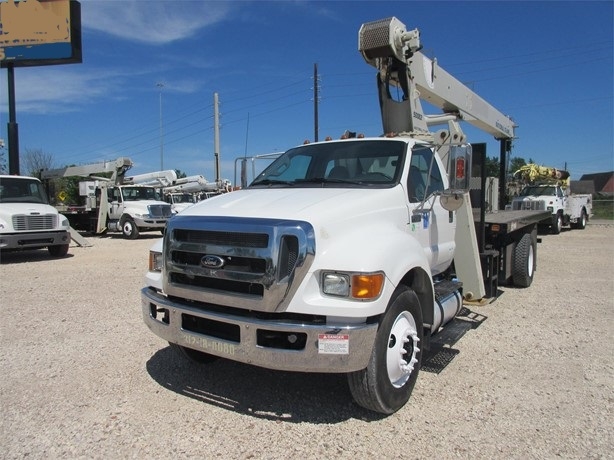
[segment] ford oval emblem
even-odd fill
[[[225,262],[223,258],[215,255],[206,255],[201,258],[201,264],[203,267],[210,268],[222,268]]]

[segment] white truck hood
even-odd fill
[[[0,203],[0,231],[14,231],[12,217],[16,215],[58,215],[58,211],[53,207],[49,205],[41,203],[9,203]],[[61,226],[65,217],[60,215],[57,221],[57,226]]]
[[[359,220],[365,225],[370,217],[388,212],[401,213],[406,224],[407,212],[406,207],[399,207],[399,203],[404,203],[404,190],[400,185],[393,188],[374,190],[334,188],[300,188],[294,189],[282,188],[239,190],[202,201],[181,212],[181,216],[211,216],[267,218],[301,220],[311,223],[314,227],[329,226],[350,220]]]

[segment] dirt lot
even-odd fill
[[[433,356],[421,373],[409,405],[390,417],[377,416],[354,405],[343,376],[276,372],[221,360],[200,368],[176,357],[165,342],[150,333],[142,321],[139,292],[146,267],[147,252],[157,235],[130,242],[116,237],[92,238],[93,248],[72,247],[68,258],[50,261],[45,251],[3,255],[0,264],[0,306],[3,316],[0,326],[0,395],[2,403],[0,450],[1,458],[285,458],[555,458],[613,458],[614,434],[613,405],[614,391],[614,224],[591,223],[585,230],[565,231],[557,236],[545,234],[538,248],[538,269],[533,285],[527,289],[502,288],[499,298],[490,305],[469,308],[449,329],[470,329],[443,354]]]

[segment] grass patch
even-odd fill
[[[602,197],[596,196],[593,200],[593,219],[599,219],[614,220],[614,197]]]

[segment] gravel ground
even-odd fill
[[[538,246],[538,270],[532,286],[527,289],[503,288],[493,304],[471,307],[447,329],[452,332],[462,330],[467,332],[430,361],[421,373],[409,404],[390,417],[377,416],[353,404],[344,376],[277,372],[221,360],[206,366],[197,366],[176,357],[167,344],[150,332],[142,321],[139,292],[146,267],[147,251],[158,235],[129,241],[113,236],[89,239],[94,247],[82,248],[73,245],[67,258],[50,261],[45,250],[3,255],[0,264],[0,307],[4,313],[0,326],[1,412],[0,451],[1,458],[265,458],[269,459],[306,458],[614,458],[613,388],[614,384],[614,224],[592,222],[585,230],[565,231],[558,236],[546,235]]]

